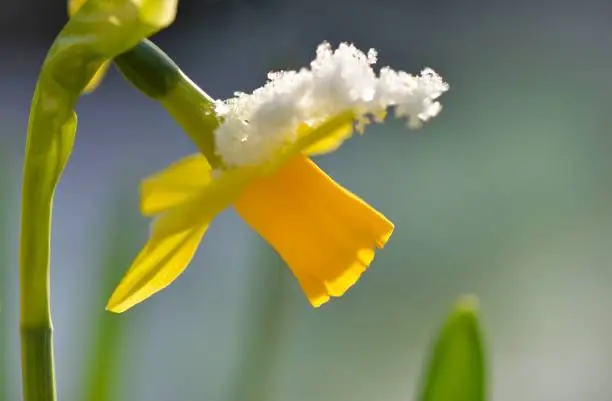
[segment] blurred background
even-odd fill
[[[106,299],[146,238],[149,223],[137,211],[138,180],[195,149],[157,104],[143,97],[112,70],[98,90],[80,100],[77,144],[56,195],[53,227],[52,294],[58,386],[60,400],[342,401],[411,400],[417,388],[426,352],[451,303],[461,294],[474,293],[480,298],[489,351],[493,401],[605,401],[612,396],[612,332],[612,199],[611,72],[612,4],[606,0],[474,0],[458,1],[436,0],[181,0],[177,23],[153,39],[203,88],[216,99],[261,86],[269,69],[295,69],[309,63],[319,42],[352,42],[362,49],[379,49],[380,65],[416,72],[429,65],[451,84],[441,116],[418,132],[407,132],[398,121],[368,128],[367,135],[316,161],[334,178],[391,218],[397,231],[359,283],[345,296],[315,311],[308,305],[291,273],[261,239],[228,210],[214,223],[190,268],[171,287],[121,316],[103,312]],[[66,19],[64,0],[24,0],[3,4],[0,19],[0,365],[0,400],[20,400],[17,258],[21,166],[30,100],[44,54]]]

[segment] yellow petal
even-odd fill
[[[149,211],[162,209],[160,205],[166,207],[172,204],[173,208],[165,209],[154,221],[150,238],[116,289],[108,302],[107,309],[114,312],[120,313],[141,302],[171,284],[188,266],[203,235],[214,217],[235,201],[257,172],[255,169],[238,169],[225,172],[213,180],[208,179],[207,184],[199,180],[201,176],[180,176],[179,172],[196,172],[203,163],[193,156],[182,160],[154,177],[148,179],[143,204],[147,205],[144,209]],[[179,197],[183,190],[196,195]],[[175,195],[168,196],[172,188],[177,189]]]
[[[187,202],[197,196],[206,187],[210,184],[212,179],[211,172],[211,168],[204,156],[198,153],[186,157],[172,164],[164,170],[147,178],[142,182],[140,187],[141,197],[140,208],[143,215],[148,216],[156,214]]]
[[[68,0],[68,14],[69,16],[73,16],[82,6],[84,4],[88,1],[86,0]]]
[[[346,112],[334,117],[317,126],[311,127],[303,123],[298,129],[298,141],[293,147],[299,148],[303,154],[311,156],[319,155],[329,153],[337,150],[343,143],[351,137],[354,131],[354,125],[356,116],[350,112]],[[386,111],[380,111],[377,115],[373,116],[375,121],[383,121],[386,117]],[[357,131],[362,135],[365,121],[360,122],[362,123],[357,123]]]
[[[181,207],[163,214],[153,222],[151,237],[134,261],[127,273],[113,293],[106,307],[109,311],[120,313],[143,301],[172,283],[187,267],[194,255],[203,235],[208,227],[210,220],[204,216],[196,214],[195,205],[189,205],[192,207]]]
[[[274,248],[289,266],[299,281],[311,304],[316,307],[328,301],[331,296],[337,297],[343,295],[358,279],[374,258],[375,248],[382,248],[388,240],[393,230],[393,224],[377,211],[339,185],[305,156],[299,155],[290,160],[269,177],[254,179],[234,204],[240,216]]]
[[[104,62],[100,67],[86,86],[83,91],[85,94],[93,92],[99,86],[107,71],[110,65],[110,62]]]
[[[275,154],[273,158],[263,165],[258,167],[260,175],[269,175],[273,173],[285,163],[297,156],[314,150],[314,153],[324,153],[323,150],[331,151],[336,149],[340,145],[342,141],[352,134],[353,125],[355,118],[354,112],[346,112],[329,119],[318,125],[313,127],[303,124],[298,129],[297,136],[297,140],[283,147]]]
[[[352,124],[346,124],[331,132],[324,138],[303,150],[303,153],[311,156],[324,154],[332,152],[338,149],[342,144],[346,140],[352,135],[353,131]]]

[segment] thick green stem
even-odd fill
[[[20,257],[20,314],[22,369],[24,401],[56,401],[56,396],[52,347],[52,328],[50,308],[50,236],[53,189],[49,189],[44,183],[58,181],[45,175],[60,175],[57,170],[43,168],[52,158],[52,152],[39,153],[28,143],[27,148],[23,182]]]
[[[9,235],[8,223],[10,210],[10,206],[7,200],[6,193],[10,193],[9,180],[9,169],[10,163],[8,156],[10,150],[4,148],[0,150],[0,191],[2,191],[0,195],[0,399],[9,399],[8,388],[7,370],[8,360],[7,356],[9,347],[8,339],[10,319],[7,316],[8,290],[11,278],[9,273],[11,269],[9,258],[9,247],[8,243]]]
[[[50,313],[49,264],[48,266],[50,219],[40,219],[38,225],[27,221],[32,214],[27,206],[32,203],[33,198],[24,192],[24,207],[22,231],[21,258],[22,267],[27,266],[38,267],[32,269],[20,268],[21,326],[21,341],[22,373],[24,401],[56,401],[56,396],[52,347],[52,326]],[[50,214],[50,200],[49,207],[42,209],[47,209]]]
[[[172,23],[176,14],[177,0],[96,0],[86,1],[61,30],[49,51],[41,69],[32,102],[26,142],[22,194],[20,253],[20,318],[24,401],[56,401],[52,344],[52,329],[50,309],[50,255],[51,215],[54,192],[73,148],[77,125],[77,118],[73,108],[86,86],[107,62],[156,32]]]
[[[52,338],[52,328],[50,324],[46,326],[29,327],[25,326],[21,326],[22,356],[22,367],[24,386],[24,401],[50,401],[56,399],[56,394],[54,372]]]

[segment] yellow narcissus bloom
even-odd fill
[[[373,260],[375,249],[384,247],[395,228],[387,218],[338,184],[307,156],[334,151],[352,134],[355,121],[360,134],[367,123],[384,119],[388,107],[394,107],[396,116],[406,118],[413,128],[439,113],[441,106],[434,100],[449,88],[431,69],[424,70],[418,77],[384,67],[377,76],[371,68],[377,57],[373,49],[366,55],[351,45],[343,44],[333,51],[327,43],[317,48],[317,56],[308,69],[270,73],[268,84],[250,94],[237,93],[235,98],[219,103],[216,111],[223,121],[214,132],[215,150],[220,162],[212,167],[202,154],[188,156],[142,182],[141,189],[141,212],[147,216],[154,216],[150,237],[106,305],[108,310],[121,313],[166,287],[182,273],[191,261],[202,238],[214,218],[227,207],[234,207],[238,214],[276,250],[292,271],[312,305],[318,307],[333,297],[340,297],[355,283]]]

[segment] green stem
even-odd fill
[[[9,321],[6,308],[8,298],[7,294],[10,283],[10,277],[9,273],[10,265],[8,256],[9,252],[8,247],[8,220],[9,214],[7,198],[4,194],[10,193],[8,168],[10,162],[7,161],[9,153],[3,148],[0,152],[0,190],[2,194],[0,197],[0,399],[9,399],[8,391],[7,368],[8,357],[7,352],[9,348],[8,339],[8,333]]]
[[[214,101],[185,75],[181,74],[178,84],[173,90],[168,93],[166,97],[160,100],[161,104],[166,110],[177,122],[198,148],[208,161],[213,168],[221,167],[222,163],[220,157],[216,154],[213,133],[219,125],[219,120],[216,114],[215,109]]]
[[[221,161],[215,152],[213,132],[220,124],[216,114],[214,100],[185,75],[171,58],[149,40],[143,40],[138,45],[114,59],[116,65],[125,78],[137,89],[147,96],[158,101],[177,122],[214,168],[220,166]]]
[[[52,331],[51,325],[46,326],[32,327],[21,327],[22,350],[22,366],[24,385],[24,400],[29,401],[50,401],[56,399],[52,343]]]
[[[52,327],[50,311],[50,279],[49,275],[50,239],[50,221],[53,191],[37,183],[47,180],[41,179],[44,169],[38,164],[47,162],[48,153],[41,157],[33,152],[26,152],[22,201],[22,224],[20,254],[20,262],[21,346],[24,401],[52,401],[56,400],[52,346]]]
[[[86,2],[61,30],[46,56],[41,69],[32,101],[26,143],[22,190],[21,229],[20,238],[20,316],[23,384],[24,401],[56,401],[52,344],[52,328],[50,308],[50,259],[51,215],[54,192],[72,151],[77,127],[77,118],[74,108],[85,87],[104,64],[149,36],[170,25],[174,19],[178,0],[138,0],[92,0]]]

